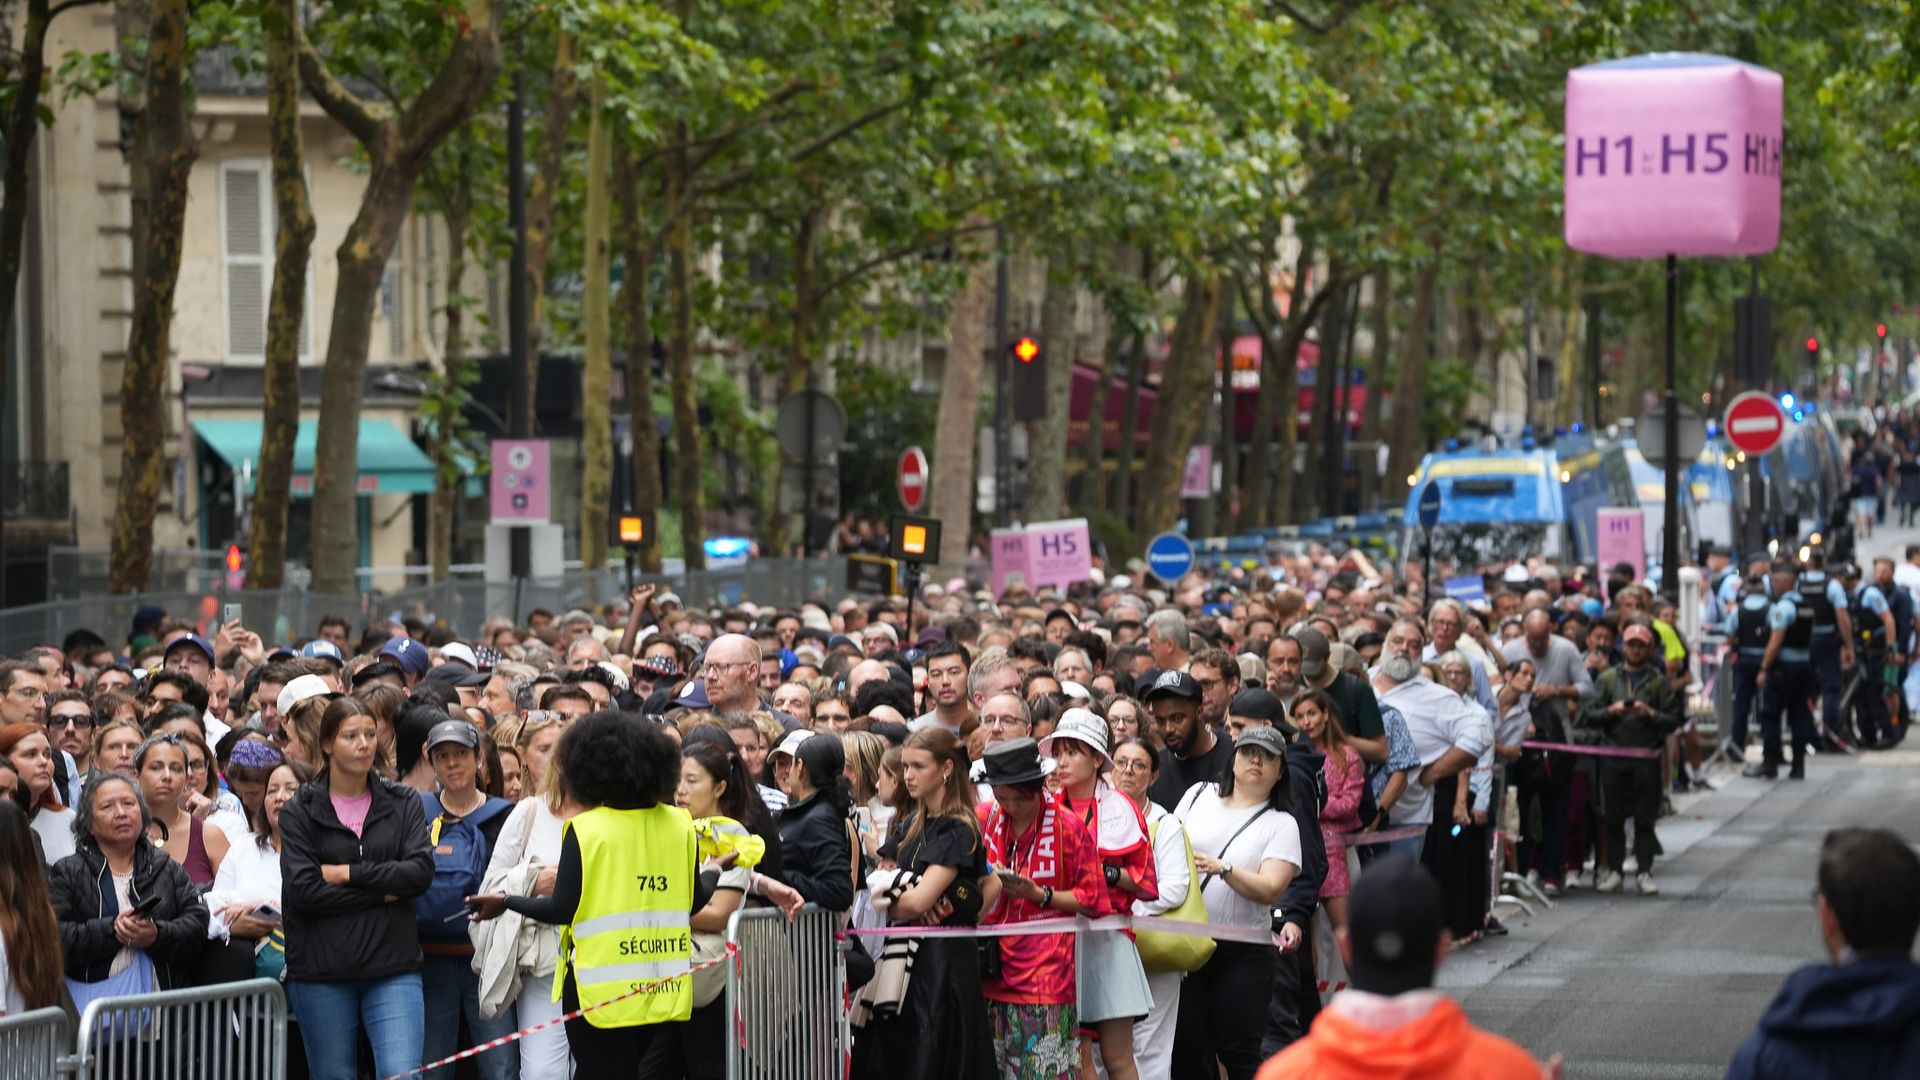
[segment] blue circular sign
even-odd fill
[[[1192,570],[1195,562],[1194,548],[1190,540],[1180,533],[1168,532],[1155,536],[1146,548],[1146,559],[1149,571],[1163,582],[1171,584]]]
[[[1421,491],[1417,507],[1419,521],[1423,528],[1431,530],[1438,522],[1441,509],[1441,492],[1438,483],[1430,480]]]

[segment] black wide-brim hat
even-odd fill
[[[985,767],[983,781],[990,785],[1016,785],[1040,782],[1047,774],[1040,756],[1038,743],[1030,737],[1022,737],[990,745],[983,753],[982,760]]]

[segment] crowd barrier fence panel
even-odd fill
[[[283,988],[275,980],[257,979],[239,983],[102,998],[89,1003],[81,1017],[73,1065],[75,1077],[84,1080],[285,1080],[288,1048],[288,1007]]]
[[[68,1017],[61,1008],[46,1008],[0,1018],[0,1080],[44,1080],[57,1074],[68,1043]]]
[[[726,938],[739,952],[727,969],[727,1080],[830,1080],[844,1075],[850,1045],[844,957],[838,935],[841,914],[807,905],[792,923],[778,909],[742,909],[730,918]]]

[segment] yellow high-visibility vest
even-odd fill
[[[690,915],[695,886],[696,835],[689,815],[679,807],[663,804],[645,810],[593,809],[569,819],[564,826],[576,836],[582,863],[582,895],[573,922],[563,930],[552,1000],[560,1001],[567,971],[572,971],[582,1007],[611,1000],[643,986],[642,992],[585,1014],[593,1027],[616,1028],[689,1019],[692,1009]]]

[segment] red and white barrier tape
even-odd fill
[[[1660,757],[1660,750],[1607,746],[1570,744],[1530,741],[1521,743],[1522,748],[1598,756],[1652,760]]]
[[[497,1038],[442,1059],[399,1074],[384,1078],[384,1080],[401,1080],[472,1057],[522,1039],[534,1033],[548,1029],[596,1010],[645,992],[651,988],[723,963],[738,953],[738,946],[728,942],[725,954],[691,966],[688,973],[645,981],[623,994],[581,1008],[525,1029]]]
[[[1268,945],[1272,939],[1270,931],[1154,916],[1142,917],[1112,915],[1094,919],[1074,916],[1043,919],[1019,923],[945,927],[893,926],[867,929],[847,928],[841,936],[876,937],[935,937],[968,938],[1011,937],[1095,931],[1133,930],[1210,937],[1216,940]]]

